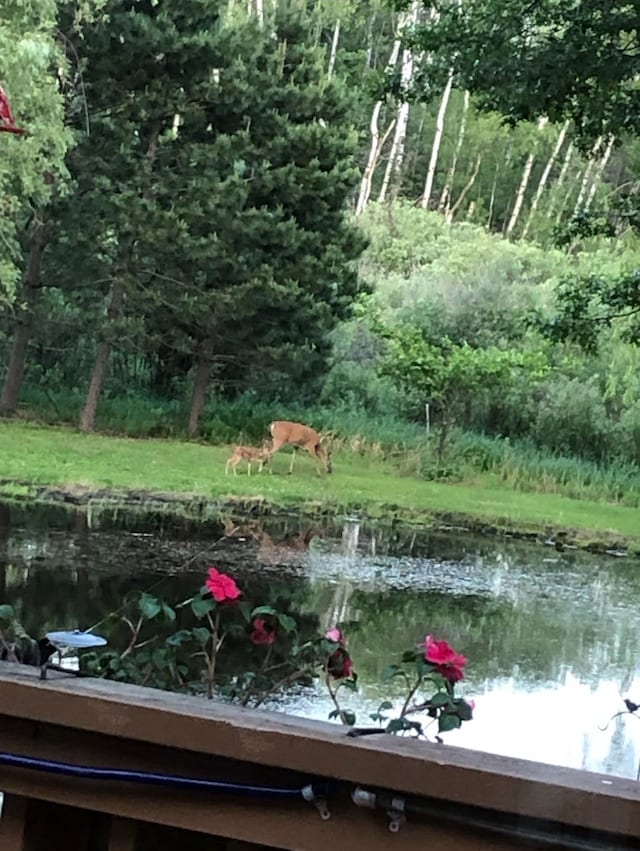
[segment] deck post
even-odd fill
[[[108,849],[106,851],[135,851],[138,825],[134,820],[113,816],[111,820]]]
[[[26,818],[28,799],[19,795],[5,794],[2,807],[2,817],[0,823],[0,851],[27,851],[26,840]]]

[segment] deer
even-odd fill
[[[331,451],[323,446],[321,436],[312,428],[300,423],[285,421],[275,421],[270,424],[269,428],[272,438],[272,443],[270,452],[271,456],[287,445],[291,445],[294,450],[288,474],[292,474],[298,447],[308,452],[315,459],[317,471],[320,472],[320,465],[324,465],[326,473],[332,473]]]
[[[234,475],[238,475],[237,470],[237,465],[243,460],[247,462],[247,474],[251,476],[251,468],[253,463],[258,463],[259,467],[258,473],[261,473],[265,464],[268,464],[272,451],[268,444],[264,444],[261,448],[236,445],[232,454],[227,460],[225,470],[225,474],[229,474],[229,467],[233,469]]]

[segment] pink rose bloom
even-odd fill
[[[241,592],[233,579],[229,576],[220,572],[214,567],[210,567],[208,571],[208,576],[205,584],[207,589],[212,595],[216,601],[221,603],[228,602],[234,602],[241,596]]]
[[[425,648],[425,660],[435,665],[437,672],[450,682],[454,683],[464,678],[463,669],[468,661],[465,656],[456,652],[446,641],[437,641],[431,635],[427,635],[423,645]]]
[[[276,633],[275,629],[266,629],[266,623],[264,619],[257,616],[252,623],[253,629],[250,635],[250,640],[257,645],[269,645],[274,643],[276,637]]]
[[[340,644],[344,644],[344,638],[339,628],[333,627],[325,632],[325,638],[329,640]]]
[[[327,664],[327,671],[333,679],[351,678],[353,671],[353,663],[347,651],[343,647],[339,647],[329,658]]]

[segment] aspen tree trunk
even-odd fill
[[[513,232],[517,224],[524,200],[535,158],[535,153],[530,153],[527,158],[523,172],[522,178],[518,189],[512,214],[506,229],[506,236],[509,237]],[[549,120],[544,116],[538,120],[537,124],[538,130],[542,130]]]
[[[585,169],[578,196],[574,209],[574,215],[576,215],[580,210],[584,201],[595,162],[595,156],[600,148],[603,140],[602,136],[599,136],[594,144],[591,151],[591,155]]]
[[[36,211],[28,262],[21,284],[20,301],[9,362],[0,402],[0,412],[7,414],[15,413],[17,406],[26,363],[28,347],[33,329],[33,315],[34,303],[40,283],[42,261],[47,243],[47,237],[40,211]]]
[[[574,149],[574,143],[570,142],[565,153],[563,164],[557,181],[555,185],[555,198],[549,211],[549,217],[556,212],[556,199],[560,197],[560,190],[564,184],[572,158]],[[557,211],[555,221],[557,225],[560,221],[566,206],[568,192],[566,193]]]
[[[247,16],[251,17],[255,16],[261,28],[264,24],[264,0],[247,0]]]
[[[526,238],[538,205],[543,193],[549,177],[552,168],[562,146],[569,126],[569,121],[566,121],[560,131],[558,138],[541,176],[529,212],[522,234],[522,239]]]
[[[340,35],[341,23],[340,19],[338,18],[335,23],[327,72],[327,76],[330,80],[334,72]]]
[[[475,182],[479,172],[482,160],[482,156],[480,153],[477,157],[473,172],[463,189],[458,199],[454,205],[449,211],[446,217],[446,220],[449,224],[453,222],[454,217],[456,213],[460,208],[470,190]]]
[[[558,179],[556,183],[556,187],[561,187],[563,184],[567,174],[572,156],[573,155],[574,145],[572,141],[568,146],[566,151],[565,156]]]
[[[366,48],[365,63],[365,69],[371,68],[373,64],[373,29],[376,15],[374,10],[370,16],[367,23],[366,40],[367,50]]]
[[[470,92],[465,89],[461,121],[451,164],[441,196],[438,205],[438,212],[448,214],[450,206],[451,195],[457,163],[464,139],[466,130],[466,124],[470,101]]]
[[[409,101],[405,99],[397,107],[394,135],[384,177],[378,198],[379,203],[384,201],[393,176],[398,177],[401,171],[404,160],[405,146],[410,106]],[[401,91],[406,94],[412,82],[414,70],[414,56],[410,49],[406,48],[402,50],[401,67]],[[411,24],[415,24],[418,17],[418,6],[414,1],[408,14],[399,25],[399,29]]]
[[[441,142],[444,129],[444,123],[446,111],[451,92],[453,81],[453,73],[450,74],[442,96],[436,120],[436,126],[429,164],[423,192],[420,202],[422,208],[427,209],[430,201]]]
[[[491,230],[497,185],[499,170],[499,165],[497,162],[494,171],[494,177],[492,185],[488,215],[487,228],[489,230]]]
[[[361,182],[358,199],[356,203],[355,214],[360,215],[365,209],[370,197],[374,172],[380,157],[382,148],[396,121],[391,122],[381,140],[378,125],[380,113],[384,102],[380,99],[373,107],[370,123],[370,134],[371,138],[368,159]],[[387,66],[387,70],[393,69],[397,63],[400,47],[400,39],[396,38],[394,42],[392,50]]]
[[[615,140],[615,136],[612,134],[609,139],[607,146],[603,155],[596,167],[592,182],[584,206],[585,212],[589,209],[595,195],[597,188],[600,183],[608,161],[612,152]]]

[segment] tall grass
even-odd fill
[[[393,462],[398,473],[427,480],[485,484],[524,492],[562,495],[577,499],[603,501],[633,507],[640,507],[640,469],[632,463],[616,462],[606,465],[543,451],[528,442],[516,442],[469,433],[453,432],[443,452],[439,452],[437,432],[427,439],[423,426],[398,419],[392,415],[375,418],[365,412],[342,407],[306,407],[263,402],[248,393],[234,400],[210,399],[203,414],[201,440],[214,444],[228,444],[236,442],[260,443],[267,435],[269,423],[274,419],[289,419],[303,421],[330,435],[334,448]],[[188,403],[147,397],[106,395],[101,401],[97,425],[99,431],[131,437],[185,438]],[[48,393],[37,387],[24,387],[24,414],[46,424],[77,424],[83,401],[82,395],[71,390]]]
[[[329,432],[336,443],[347,448],[366,447],[367,451],[380,447],[382,452],[415,445],[423,431],[415,424],[400,420],[392,415],[375,418],[365,412],[339,407],[315,407],[267,402],[258,399],[250,392],[232,400],[212,399],[206,404],[201,425],[201,439],[218,445],[244,441],[260,442],[268,433],[268,425],[275,419],[286,419],[308,423],[320,431]],[[106,393],[101,399],[96,424],[97,430],[134,437],[185,437],[189,403],[136,395],[112,396]],[[44,391],[41,387],[25,386],[22,396],[21,411],[29,418],[45,424],[77,425],[85,396],[73,390]]]
[[[492,475],[500,483],[514,490],[532,492],[561,494],[577,499],[606,501],[632,507],[640,507],[640,470],[636,465],[617,461],[606,465],[570,457],[546,453],[527,442],[516,443],[467,433],[456,437],[454,449],[459,453],[463,467],[467,474],[480,473]]]

